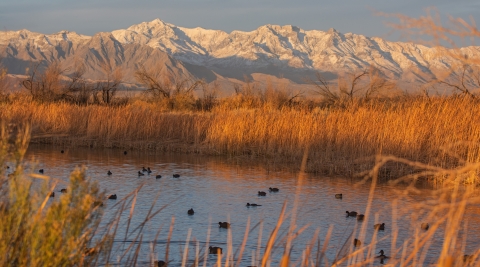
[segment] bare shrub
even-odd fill
[[[477,65],[471,65],[467,63],[469,57],[465,56],[465,62],[461,62],[461,66],[457,68],[453,67],[451,71],[448,76],[454,78],[450,79],[444,78],[439,80],[438,82],[449,87],[453,89],[455,93],[463,95],[474,98],[476,98],[475,91],[480,89],[480,67]],[[456,71],[458,68],[461,71]]]
[[[65,82],[64,86],[67,93],[66,97],[65,97],[67,101],[77,104],[82,105],[88,104],[91,100],[94,93],[94,88],[92,84],[88,83],[84,77],[86,70],[86,66],[82,63],[78,63],[73,67],[75,68],[71,75],[69,76],[69,80]]]
[[[157,72],[150,70],[148,70],[141,64],[135,72],[135,78],[138,82],[146,87],[146,92],[156,99],[161,98],[169,98],[171,94],[171,89],[169,86],[170,82],[167,76],[164,76]]]
[[[0,100],[5,100],[8,94],[7,93],[7,70],[0,62]],[[1,59],[0,61],[1,63]]]
[[[197,109],[203,111],[211,111],[218,103],[218,94],[220,86],[218,82],[216,81],[211,84],[206,83],[202,83],[200,87],[201,87],[202,91],[202,97],[198,98],[197,101]]]
[[[264,108],[273,109],[281,109],[285,107],[293,107],[302,96],[304,92],[293,92],[291,88],[289,88],[286,84],[282,85],[278,85],[275,87],[268,79],[266,86],[261,95],[263,103]]]
[[[55,61],[45,68],[44,72],[40,74],[41,62],[33,63],[30,68],[27,69],[27,74],[28,78],[24,79],[22,83],[23,87],[28,90],[32,96],[34,100],[45,101],[55,101],[63,98],[66,92],[67,91],[62,90],[61,77],[65,70],[61,66],[59,62]]]
[[[114,98],[117,91],[118,90],[123,78],[123,73],[122,69],[112,65],[108,62],[101,63],[101,67],[106,76],[106,80],[98,81],[92,90],[96,93],[93,94],[94,102],[98,104],[104,104],[108,105],[112,104]]]
[[[170,110],[195,110],[196,102],[193,92],[201,87],[204,88],[205,84],[204,80],[195,80],[188,78],[176,77],[169,73],[162,75],[158,72],[148,70],[143,66],[141,64],[135,73],[135,77],[137,81],[146,87],[145,94],[151,98],[154,101],[161,104]]]
[[[345,108],[356,102],[364,102],[376,97],[388,95],[388,92],[395,88],[395,84],[383,77],[380,71],[372,65],[368,68],[355,73],[347,73],[338,76],[337,82],[336,84],[329,82],[319,73],[316,74],[318,80],[314,81],[310,80],[310,83],[315,86],[314,92],[322,97],[324,105],[329,106],[335,106]]]
[[[461,48],[458,43],[464,46],[471,45],[475,45],[475,41],[480,37],[480,31],[473,20],[469,22],[461,18],[448,17],[446,23],[437,11],[429,9],[426,15],[418,18],[414,18],[401,14],[389,14],[379,13],[380,15],[397,18],[399,22],[390,24],[391,27],[401,32],[405,36],[411,39],[415,38],[417,42],[436,48],[436,56],[440,58],[449,58],[447,63],[451,66],[446,73],[441,73],[432,81],[428,84],[440,84],[452,89],[454,93],[474,98],[476,98],[477,91],[480,87],[480,56],[476,53],[468,49]],[[447,49],[445,45],[451,47]]]

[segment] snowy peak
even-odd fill
[[[293,25],[263,25],[252,31],[233,31],[229,33],[220,30],[179,27],[158,19],[107,33],[98,33],[91,37],[67,31],[47,35],[26,30],[2,32],[0,36],[0,56],[20,59],[25,62],[29,61],[66,59],[78,51],[90,58],[104,59],[116,64],[124,65],[133,69],[153,55],[174,67],[187,63],[181,72],[185,73],[194,66],[207,69],[211,78],[211,70],[218,75],[237,78],[256,73],[286,77],[297,82],[302,82],[306,76],[318,71],[335,73],[352,72],[367,68],[372,65],[379,69],[383,75],[393,79],[415,81],[422,81],[435,78],[437,74],[449,70],[458,63],[456,59],[448,57],[448,53],[439,53],[437,49],[411,43],[391,42],[376,37],[372,38],[352,33],[341,33],[333,28],[326,31],[316,30],[305,30]],[[460,52],[472,58],[480,58],[480,47],[463,47]]]

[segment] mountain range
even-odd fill
[[[86,66],[86,77],[93,80],[104,78],[105,65],[122,68],[125,82],[135,84],[134,73],[139,65],[161,72],[169,71],[172,75],[198,79],[204,79],[209,82],[218,81],[241,81],[247,78],[255,81],[270,79],[287,81],[292,84],[305,84],[308,77],[314,77],[315,73],[322,73],[328,80],[340,73],[354,73],[373,65],[386,77],[392,80],[416,84],[423,83],[436,78],[458,64],[458,60],[442,53],[437,49],[409,42],[392,42],[376,37],[368,37],[351,33],[343,34],[331,28],[327,31],[311,30],[307,31],[294,26],[264,25],[250,32],[238,31],[227,32],[200,28],[183,28],[158,19],[134,25],[126,29],[98,33],[92,36],[88,36],[66,31],[50,34],[37,33],[26,30],[0,32],[0,58],[10,74],[25,74],[26,69],[34,62],[42,61],[47,64],[58,60],[66,69],[71,69],[80,61]],[[480,46],[471,46],[459,49],[461,53],[470,57],[480,57]]]

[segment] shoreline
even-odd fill
[[[154,150],[165,152],[190,153],[205,155],[218,155],[270,160],[283,164],[300,165],[305,148],[309,148],[306,172],[329,176],[357,177],[372,169],[378,160],[377,155],[391,156],[445,169],[456,168],[465,162],[477,162],[480,158],[480,124],[475,117],[480,111],[477,101],[467,98],[450,97],[428,98],[417,98],[359,103],[349,108],[295,108],[273,109],[263,106],[256,108],[232,108],[209,111],[165,111],[155,103],[138,100],[123,106],[78,105],[61,102],[41,103],[22,99],[0,104],[0,119],[6,125],[11,125],[17,131],[24,125],[31,125],[31,142],[73,147],[106,147],[123,149]],[[417,173],[420,169],[394,159],[385,163],[379,170],[380,180],[387,180]]]

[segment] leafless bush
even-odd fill
[[[1,63],[1,57],[0,59],[0,100],[4,100],[7,96],[7,91],[6,93],[7,87],[7,70]]]
[[[61,77],[65,70],[61,66],[60,62],[53,62],[40,74],[40,70],[42,62],[38,62],[33,64],[27,70],[28,79],[23,80],[22,85],[29,91],[32,96],[33,100],[46,101],[55,101],[64,98],[66,91],[62,90],[61,81]]]
[[[218,94],[220,86],[218,82],[216,81],[212,84],[202,83],[201,86],[202,91],[203,95],[198,99],[197,100],[197,109],[200,110],[205,111],[209,111],[213,109],[218,103]]]
[[[316,82],[310,80],[311,84],[315,86],[315,93],[321,96],[325,105],[330,106],[336,106],[344,108],[356,101],[360,101],[363,102],[368,101],[375,97],[385,95],[395,87],[394,83],[385,79],[377,68],[370,66],[370,67],[355,73],[347,73],[338,77],[336,84],[329,82],[319,73],[316,74],[317,78]]]
[[[262,100],[264,106],[271,109],[281,109],[284,107],[291,107],[297,104],[297,100],[303,95],[303,92],[294,92],[289,88],[285,85],[281,85],[276,87],[268,80],[266,86],[261,95]]]
[[[82,105],[90,103],[99,104],[105,104],[110,105],[121,82],[123,75],[120,69],[110,67],[107,63],[103,67],[106,75],[106,79],[95,83],[88,82],[84,77],[86,70],[84,63],[79,63],[75,64],[73,72],[69,75],[65,74],[70,70],[62,68],[60,62],[54,62],[42,69],[42,62],[32,63],[31,67],[27,69],[27,73],[28,77],[22,81],[22,85],[31,95],[33,100],[45,102],[63,101]]]
[[[477,65],[472,65],[468,64],[468,58],[469,57],[465,56],[465,62],[462,62],[461,67],[458,68],[452,67],[452,72],[447,76],[454,78],[449,80],[445,78],[438,81],[439,83],[447,86],[453,89],[455,93],[461,94],[469,97],[476,98],[474,91],[480,89],[480,67]],[[461,71],[456,71],[458,69]]]
[[[170,81],[168,77],[160,74],[161,73],[150,70],[148,70],[141,64],[135,72],[135,78],[138,82],[146,87],[146,92],[156,99],[163,98],[170,98],[171,94]]]
[[[64,84],[65,90],[67,92],[65,101],[66,100],[73,103],[83,105],[89,103],[91,100],[94,92],[94,88],[92,84],[88,83],[84,77],[86,71],[86,67],[83,63],[79,63],[75,65],[73,73],[69,76],[69,80]]]
[[[480,89],[480,63],[480,57],[475,53],[468,50],[463,50],[461,46],[475,45],[475,43],[480,37],[480,31],[477,27],[473,19],[469,22],[461,18],[450,17],[446,20],[434,9],[428,9],[426,15],[418,18],[414,18],[401,14],[388,14],[380,13],[380,15],[397,18],[399,22],[390,24],[391,27],[402,33],[402,35],[410,39],[416,39],[415,41],[435,48],[437,56],[441,58],[449,58],[450,67],[448,71],[437,75],[437,79],[429,83],[431,84],[438,84],[446,86],[453,89],[454,93],[474,98],[478,98],[475,91]],[[447,50],[446,46],[450,47]]]
[[[147,70],[144,66],[140,66],[135,73],[135,77],[137,81],[146,87],[146,95],[150,96],[155,101],[162,104],[171,110],[191,110],[195,108],[195,99],[193,92],[201,87],[205,89],[205,82],[202,80],[193,80],[188,78],[176,77],[170,74],[162,75],[158,72]]]
[[[122,69],[113,66],[108,62],[101,63],[101,67],[104,72],[106,76],[106,80],[98,81],[93,89],[94,93],[93,95],[94,103],[100,104],[104,104],[108,105],[112,104],[113,99],[122,81],[123,77],[123,73]]]

